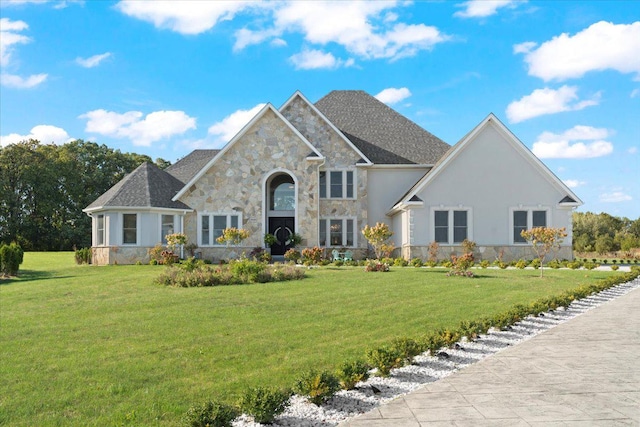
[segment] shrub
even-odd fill
[[[293,248],[292,248],[288,250],[287,250],[284,255],[284,259],[288,261],[292,261],[296,263],[300,260],[301,256],[300,252]]]
[[[247,414],[252,416],[257,423],[264,424],[270,424],[274,422],[276,416],[284,412],[288,405],[292,392],[288,390],[281,390],[262,387],[248,389],[240,400],[240,409]]]
[[[541,267],[542,263],[541,259],[540,258],[536,258],[532,260],[530,264],[534,269],[538,269]]]
[[[92,253],[91,252],[91,248],[80,248],[82,249],[77,249],[75,252],[75,262],[80,265],[83,264],[90,264],[91,262]]]
[[[477,246],[477,244],[473,241],[466,239],[464,239],[461,245],[462,245],[464,254],[473,254],[473,253]]]
[[[491,263],[487,260],[483,260],[480,262],[480,266],[484,269],[488,268],[490,264]]]
[[[473,253],[466,253],[458,257],[454,255],[451,256],[451,261],[453,268],[452,270],[448,272],[448,276],[454,276],[473,277],[473,273],[469,269],[473,266],[474,262],[474,258]]]
[[[183,425],[191,427],[232,427],[232,421],[239,415],[239,411],[234,407],[213,401],[209,401],[201,405],[195,405],[189,408],[183,419]]]
[[[232,227],[223,229],[222,235],[217,238],[216,241],[221,244],[234,245],[236,246],[249,237],[249,231],[245,229],[239,229],[235,227]]]
[[[389,270],[389,264],[375,260],[367,260],[365,264],[365,272],[388,272]]]
[[[434,241],[429,244],[428,250],[429,256],[429,261],[433,262],[437,262],[437,256],[439,248],[439,244]]]
[[[391,369],[402,367],[405,359],[398,349],[394,347],[381,347],[367,351],[367,360],[371,366],[377,368],[379,375],[383,377],[389,376]]]
[[[156,264],[162,264],[163,260],[162,256],[162,252],[165,251],[165,247],[161,244],[157,244],[152,248],[148,249],[148,251],[147,251],[151,261],[156,261]]]
[[[392,348],[396,350],[399,355],[408,363],[410,362],[412,358],[418,355],[423,352],[423,347],[416,340],[409,338],[395,338],[392,343]]]
[[[254,247],[249,254],[249,258],[259,262],[268,263],[271,261],[271,255],[265,250],[261,247]]]
[[[583,265],[584,268],[588,270],[592,270],[596,268],[598,265],[596,263],[592,262],[585,262]]]
[[[344,265],[344,261],[340,260],[335,260],[337,261],[333,261],[333,263],[334,265],[339,267]]]
[[[562,266],[561,262],[555,259],[553,260],[552,260],[547,263],[547,267],[554,269],[557,269],[561,267]]]
[[[423,266],[423,261],[419,258],[413,258],[411,261],[411,265],[414,267],[419,268]]]
[[[567,263],[567,267],[571,269],[578,269],[581,267],[581,263],[579,260],[575,260],[575,261]]]
[[[336,375],[339,380],[341,388],[345,390],[353,390],[358,382],[366,381],[369,377],[369,366],[363,359],[357,359],[352,361],[347,361],[341,364],[337,370]]]
[[[230,285],[249,283],[261,283],[301,279],[305,277],[304,270],[288,265],[274,265],[270,266],[259,262],[244,259],[227,265],[213,266],[207,265],[201,260],[195,261],[194,269],[179,267],[172,267],[166,270],[156,278],[155,283],[163,285],[181,287],[196,287]]]
[[[437,266],[438,262],[434,260],[429,260],[424,264],[432,268]]]
[[[301,253],[303,263],[315,264],[319,264],[324,257],[324,250],[319,247],[315,246],[312,248],[304,248]]]
[[[312,403],[319,405],[334,395],[340,388],[340,384],[338,378],[334,375],[326,371],[319,372],[314,370],[310,370],[301,375],[294,386],[294,391],[299,394],[305,397]]]
[[[528,264],[528,263],[526,260],[522,259],[520,259],[515,265],[516,268],[520,269],[524,269]]]
[[[610,266],[611,270],[616,271],[619,269],[619,266],[614,264]]]
[[[408,261],[401,257],[399,257],[394,259],[393,265],[399,267],[405,267],[408,265]]]
[[[438,350],[446,345],[446,343],[444,339],[441,331],[436,331],[429,334],[425,337],[425,347],[429,352],[431,356],[435,355]]]
[[[24,257],[24,252],[20,246],[17,243],[13,242],[8,245],[5,244],[0,246],[0,274],[8,276],[14,276],[18,274],[20,264],[22,264]]]

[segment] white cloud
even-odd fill
[[[628,154],[636,154],[638,152],[638,148],[634,146],[632,147],[630,147],[627,151]]]
[[[386,2],[368,2],[352,1],[330,2],[303,2],[291,1],[274,10],[274,27],[277,33],[300,32],[307,43],[324,46],[333,43],[343,46],[349,53],[364,59],[377,59],[382,58],[395,59],[414,55],[421,50],[428,50],[437,44],[448,40],[449,36],[443,34],[435,27],[422,24],[405,24],[385,19],[389,17],[388,9],[396,7],[396,3]]]
[[[585,185],[587,183],[586,182],[573,179],[568,179],[563,181],[565,185],[566,185],[570,188],[574,188]]]
[[[406,24],[398,21],[398,15],[390,10],[399,7],[396,1],[365,2],[361,1],[316,1],[310,2],[290,1],[274,2],[196,1],[168,2],[164,1],[146,2],[120,1],[115,8],[128,15],[151,23],[158,28],[167,29],[184,34],[199,34],[212,28],[222,20],[231,20],[240,13],[259,15],[253,18],[242,28],[235,31],[234,51],[239,51],[251,45],[269,42],[277,47],[287,44],[282,35],[289,33],[300,33],[306,44],[317,48],[332,44],[341,45],[349,54],[365,59],[396,59],[417,54],[420,50],[428,50],[437,44],[449,40],[449,36],[443,34],[435,27],[422,24]]]
[[[512,8],[516,6],[517,3],[523,3],[522,1],[506,0],[471,0],[461,3],[455,6],[464,8],[463,10],[455,12],[454,16],[465,18],[480,18],[490,16],[496,14],[499,8],[508,7]]]
[[[626,194],[621,191],[613,191],[615,192],[601,194],[599,198],[600,202],[611,203],[616,203],[628,201],[632,201],[632,197]]]
[[[630,97],[631,98],[633,98],[640,97],[640,89],[635,89],[631,92]]]
[[[116,9],[129,16],[151,23],[156,27],[162,29],[168,29],[186,35],[194,35],[210,30],[220,21],[231,20],[238,13],[244,10],[266,6],[257,3],[245,1],[210,1],[186,0],[181,2],[163,1],[121,1],[116,5]]]
[[[336,69],[343,66],[348,67],[354,65],[354,60],[350,58],[346,60],[342,60],[334,57],[334,55],[330,53],[326,53],[319,50],[307,49],[305,48],[299,53],[292,55],[289,59],[296,69],[318,69],[322,68],[329,69]]]
[[[531,50],[537,46],[537,43],[533,42],[522,42],[524,43],[517,44],[513,46],[513,53],[515,54],[522,53],[526,53],[524,54],[531,52]]]
[[[111,52],[105,52],[107,53],[99,54],[95,55],[88,58],[83,58],[79,57],[74,61],[79,65],[86,68],[92,68],[98,65],[104,60],[111,56]]]
[[[549,132],[544,132],[538,136],[537,140],[533,145],[532,151],[538,158],[592,158],[604,156],[613,152],[613,144],[604,139],[610,137],[610,133],[607,129],[578,125],[560,134]]]
[[[32,75],[25,78],[17,75],[2,73],[4,74],[0,74],[0,85],[13,88],[21,89],[25,89],[32,88],[41,84],[47,79],[48,75],[46,74],[42,74]]]
[[[182,134],[191,129],[196,129],[196,120],[182,111],[160,111],[149,113],[143,119],[143,113],[136,111],[127,112],[122,114],[99,109],[88,112],[78,117],[88,120],[84,131],[117,138],[126,138],[131,140],[134,145],[141,146],[149,146],[154,142],[166,138]]]
[[[548,88],[538,89],[534,90],[531,94],[523,97],[519,101],[514,101],[507,106],[506,113],[508,118],[511,123],[517,123],[538,116],[567,111],[575,111],[599,104],[600,93],[596,93],[591,99],[583,100],[578,99],[577,91],[578,87],[565,85],[556,90]]]
[[[12,47],[17,44],[24,44],[30,42],[31,38],[18,33],[19,32],[28,29],[28,24],[23,21],[13,21],[7,18],[0,18],[0,66],[5,67],[9,65],[14,48]]]
[[[380,101],[387,104],[394,104],[399,102],[411,96],[411,93],[407,87],[403,87],[401,88],[387,88],[378,93],[375,97]]]
[[[209,135],[213,135],[217,137],[216,142],[219,143],[225,143],[232,139],[266,104],[261,103],[248,110],[238,110],[224,118],[224,119],[216,123],[209,127],[208,132]]]
[[[15,133],[4,136],[0,136],[0,146],[6,146],[15,143],[32,139],[37,140],[44,144],[54,143],[59,145],[73,140],[64,129],[50,125],[37,125],[31,129],[30,133],[26,135],[20,135]]]
[[[525,61],[528,65],[528,74],[541,78],[546,81],[553,80],[563,80],[582,77],[586,73],[590,71],[599,71],[610,69],[623,73],[636,73],[635,78],[640,80],[640,21],[629,24],[615,24],[608,22],[600,21],[577,33],[573,36],[563,33],[540,45],[537,49],[533,50],[534,45],[529,45],[528,51],[521,48],[527,44],[515,45],[521,47],[519,51],[514,46],[514,52],[519,52],[525,53]]]

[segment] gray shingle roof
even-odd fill
[[[146,208],[150,207],[180,209],[191,209],[181,201],[171,201],[172,197],[185,185],[179,179],[160,169],[154,164],[145,162],[128,175],[93,202],[85,209],[116,207]]]
[[[314,105],[363,152],[373,163],[382,164],[434,164],[446,153],[450,146],[443,141],[389,107],[364,91],[347,90],[331,91]]]
[[[186,184],[221,150],[215,149],[199,149],[192,152],[164,170]]]

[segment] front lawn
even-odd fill
[[[501,312],[518,303],[525,303],[621,273],[600,271],[546,270],[543,280],[535,270],[476,270],[477,278],[447,277],[444,269],[393,268],[387,273],[364,273],[363,268],[329,267],[307,270],[308,278],[291,282],[200,288],[175,288],[151,284],[164,268],[160,266],[75,266],[72,253],[26,253],[19,278],[0,282],[0,424],[29,426],[68,425],[176,425],[190,405],[212,398],[233,402],[247,387],[260,385],[291,386],[299,374],[310,367],[332,370],[349,357],[363,356],[366,350],[400,337],[419,337],[434,327],[455,327],[463,320],[471,320]]]

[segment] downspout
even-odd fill
[[[323,156],[323,158],[322,162],[318,165],[317,172],[317,179],[318,183],[317,190],[318,188],[317,195],[318,195],[317,200],[317,209],[318,215],[316,225],[317,236],[316,245],[319,246],[319,237],[320,229],[319,231],[320,217],[320,180],[319,176],[320,172],[320,168],[326,163],[326,157]]]

